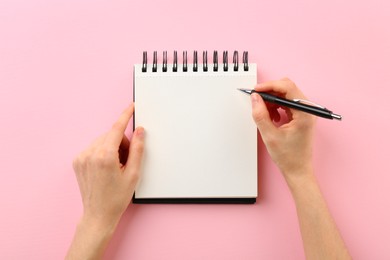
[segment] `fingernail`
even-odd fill
[[[145,133],[143,132],[145,132],[143,127],[138,127],[136,130],[136,136],[140,138],[144,138]]]

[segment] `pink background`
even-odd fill
[[[315,140],[315,158],[316,174],[331,211],[354,259],[390,259],[390,172],[389,161],[390,105],[389,101],[390,35],[390,4],[387,0],[269,1],[258,0],[226,1],[149,1],[41,0],[29,1],[1,0],[0,5],[0,114],[1,123],[0,259],[61,259],[65,255],[82,211],[81,200],[71,164],[73,158],[96,137],[108,129],[119,114],[132,100],[132,64],[141,62],[143,51],[196,50],[249,50],[249,60],[258,64],[260,82],[287,76],[294,80],[310,99],[325,105],[344,116],[342,123],[319,118]],[[106,254],[108,259],[304,259],[304,254],[294,204],[283,179],[260,143],[259,148],[259,201],[254,205],[131,205],[124,216]]]

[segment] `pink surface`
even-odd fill
[[[324,104],[345,117],[342,122],[318,120],[315,147],[316,174],[333,215],[354,259],[390,259],[390,173],[389,161],[390,105],[389,101],[390,31],[389,1],[356,1],[273,1],[245,0],[238,3],[205,1],[94,1],[90,0],[50,1],[46,0],[26,1],[3,0],[0,4],[0,111],[1,126],[0,251],[0,259],[61,259],[65,254],[82,211],[80,196],[71,165],[72,158],[96,137],[106,130],[132,99],[132,64],[141,62],[142,51],[205,50],[248,50],[250,61],[259,64],[259,82],[287,76],[295,81],[311,100]],[[108,259],[303,259],[304,255],[294,205],[283,179],[260,143],[259,192],[261,197],[255,205],[130,205],[106,254]]]

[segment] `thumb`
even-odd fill
[[[132,139],[131,137],[129,152],[127,161],[125,169],[125,174],[129,176],[128,177],[130,180],[131,184],[136,185],[138,181],[140,174],[142,163],[143,156],[144,152],[144,129],[141,127],[137,127],[133,134]]]
[[[251,93],[252,109],[252,116],[256,124],[263,139],[264,139],[264,135],[265,135],[276,128],[275,127],[271,119],[267,108],[263,100],[259,94],[255,93],[253,93],[252,95]]]

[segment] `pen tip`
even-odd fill
[[[239,88],[237,88],[237,90],[242,91],[242,92],[247,94],[251,94],[251,90],[247,89]]]

